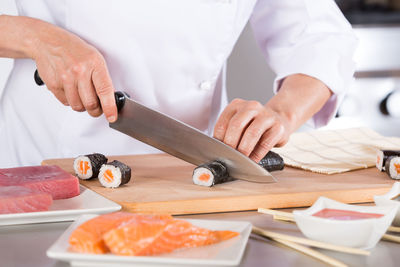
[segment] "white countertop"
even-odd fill
[[[53,223],[13,226],[0,226],[0,266],[3,267],[65,267],[70,266],[66,263],[51,259],[46,256],[46,251],[65,230],[70,225],[70,221],[69,222]],[[245,253],[240,266],[277,266],[281,267],[288,266],[305,266],[309,267],[320,266],[328,266],[323,263],[310,257],[278,244],[272,241],[253,236],[249,240]],[[390,267],[399,266],[400,258],[400,244],[381,241],[371,252],[371,256],[362,256],[340,253],[321,249],[319,251],[351,266],[380,266]],[[294,224],[273,221],[271,216],[258,214],[257,212],[235,212],[233,213],[225,213],[183,216],[183,218],[234,220],[250,221],[256,226],[268,229],[272,231],[280,232],[293,235],[302,235]]]

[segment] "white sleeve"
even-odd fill
[[[353,57],[357,42],[351,27],[333,0],[258,0],[251,16],[251,22],[256,39],[271,67],[277,75],[274,85],[274,93],[278,90],[283,79],[289,75],[299,73],[308,75],[318,79],[328,86],[334,94],[323,107],[309,122],[315,127],[325,126],[335,114],[339,104],[342,100],[352,81],[355,68]]]

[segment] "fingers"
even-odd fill
[[[62,74],[61,78],[63,82],[63,86],[65,94],[66,100],[67,98],[68,103],[74,111],[83,112],[85,109],[77,89],[77,85],[75,80],[73,76],[69,74]]]
[[[91,73],[87,73],[85,78],[79,80],[78,83],[78,89],[79,95],[84,107],[89,114],[94,117],[99,117],[102,113],[102,111],[99,100],[95,91],[92,81],[91,77]]]
[[[117,110],[114,97],[114,91],[111,80],[105,65],[96,66],[98,68],[92,71],[90,70],[92,69],[84,65],[78,65],[73,67],[71,71],[68,71],[60,75],[60,84],[54,82],[54,84],[48,87],[53,93],[59,101],[65,105],[69,105],[75,111],[81,112],[86,110],[91,116],[96,117],[100,116],[103,110],[109,122],[114,122],[117,118]]]
[[[273,119],[272,117],[268,117],[266,118],[262,116],[258,116],[260,117],[255,118],[253,122],[248,126],[243,135],[240,141],[240,143],[237,149],[240,152],[249,157],[251,153],[254,149],[264,133],[273,125]]]
[[[286,124],[288,124],[284,117],[271,109],[266,107],[255,101],[248,101],[237,99],[230,103],[223,112],[218,120],[214,130],[214,137],[222,141],[257,162],[259,162],[268,152],[272,148],[277,145],[282,145],[287,142]]]
[[[47,87],[51,90],[58,100],[65,105],[69,105],[75,111],[81,112],[86,110],[91,116],[96,117],[100,116],[102,113],[102,108],[99,99],[103,99],[102,105],[106,107],[105,110],[106,110],[105,114],[110,122],[116,120],[116,111],[113,88],[108,86],[111,84],[111,80],[106,69],[102,72],[98,72],[96,75],[94,70],[92,74],[91,68],[82,64],[72,67],[70,71],[66,71],[58,77],[60,79],[54,79],[50,84],[46,83]],[[94,77],[94,81],[97,81],[97,93],[91,78]],[[113,115],[113,106],[115,110]],[[105,71],[107,75],[104,74]]]
[[[221,114],[216,123],[214,129],[214,137],[220,141],[224,141],[226,131],[228,127],[229,123],[231,119],[235,114],[237,109],[238,99],[235,99],[227,106]]]
[[[283,138],[285,134],[285,130],[283,126],[281,124],[277,124],[264,133],[254,149],[250,154],[250,158],[256,162],[258,162]]]
[[[40,49],[35,57],[37,69],[46,85],[53,93],[59,101],[66,105],[70,105],[73,110],[78,111],[87,111],[91,116],[98,117],[103,111],[110,122],[114,122],[117,118],[117,109],[114,97],[114,89],[112,83],[104,58],[98,50],[73,34],[58,28],[53,29],[59,38],[51,39],[53,42],[42,42],[43,49]]]
[[[109,122],[115,122],[117,118],[117,109],[114,96],[114,88],[111,79],[107,70],[104,63],[102,66],[95,68],[92,74],[92,79],[94,87],[98,97],[99,97],[102,109],[106,117]]]
[[[59,79],[54,68],[50,67],[49,66],[48,71],[50,74],[49,76],[55,77],[55,78],[47,80],[47,79],[44,80],[46,85],[47,89],[52,92],[59,102],[61,102],[63,105],[68,106],[69,104],[64,91],[61,79],[60,77]],[[42,69],[38,67],[38,71],[41,75],[42,73]],[[41,78],[43,79],[42,75]]]
[[[52,90],[52,92],[54,95],[63,105],[68,106],[69,104],[65,95],[65,93],[63,89],[54,89],[56,90]]]
[[[246,110],[248,111],[240,112],[236,113],[231,119],[228,125],[223,142],[232,147],[236,149],[237,148],[242,137],[242,135],[248,126],[257,114],[257,111],[253,110]]]

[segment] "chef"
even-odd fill
[[[80,154],[98,152],[110,155],[151,153],[157,150],[109,128],[107,121],[114,122],[118,116],[113,93],[117,90],[126,92],[138,102],[194,126],[233,147],[258,162],[273,147],[285,144],[292,133],[307,120],[316,127],[324,125],[333,117],[352,79],[354,68],[352,58],[356,42],[350,26],[332,0],[308,0],[304,1],[282,0],[149,0],[145,1],[67,0],[62,1],[42,0],[16,0],[19,16],[0,15],[0,57],[15,58],[12,72],[0,97],[0,167],[36,165],[46,158],[74,157]],[[249,20],[266,59],[277,75],[274,85],[275,96],[266,103],[236,99],[227,104],[225,75],[226,61],[244,27]],[[36,67],[47,88],[35,85],[33,74]]]

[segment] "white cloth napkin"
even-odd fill
[[[386,137],[379,134],[368,128],[351,128],[353,129],[330,130],[318,130],[307,132],[293,133],[289,141],[284,147],[278,148],[274,148],[273,151],[281,155],[284,160],[286,165],[319,173],[330,174],[338,173],[375,166],[376,162],[376,154],[379,149],[387,149],[400,150],[400,138],[394,137]]]

